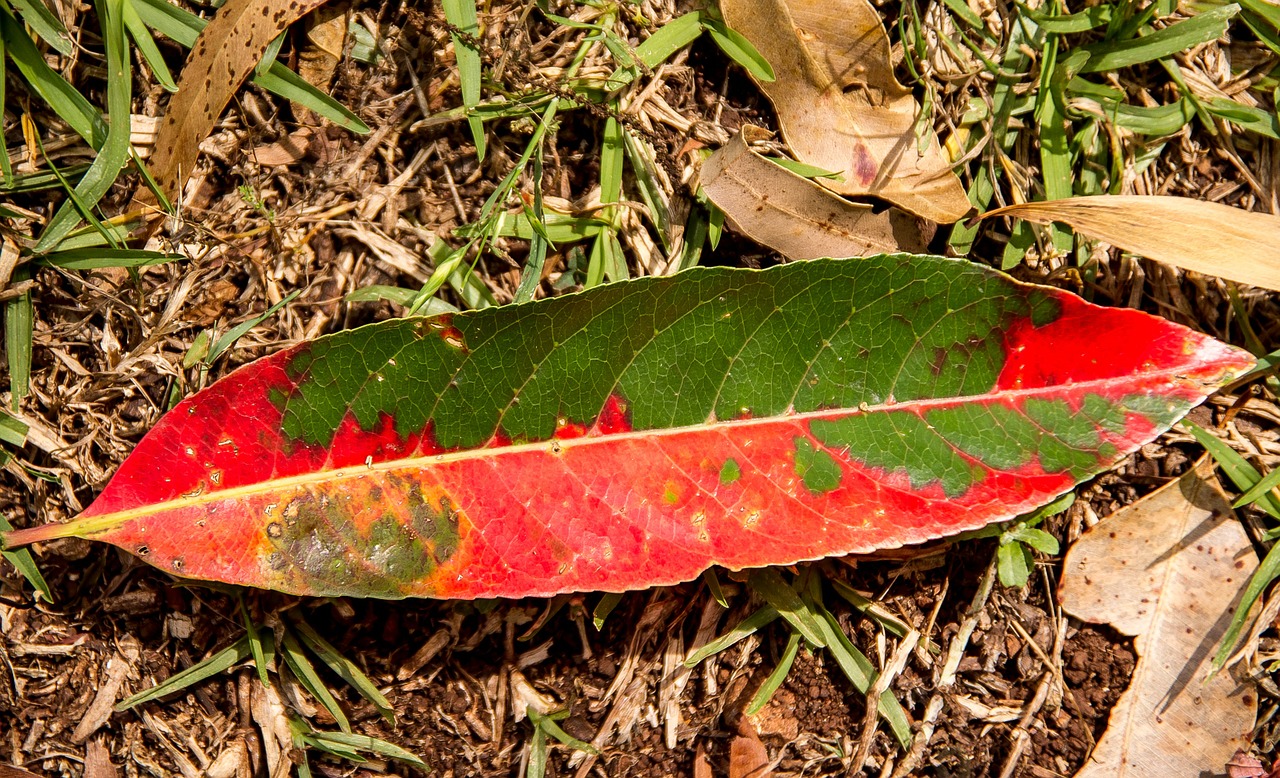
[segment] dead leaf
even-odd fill
[[[1223,204],[1172,196],[1100,195],[1011,205],[982,214],[983,219],[1004,215],[1043,224],[1061,222],[1082,233],[1134,253],[1181,268],[1273,290],[1280,290],[1280,245],[1274,238],[1280,231],[1280,217],[1264,213],[1246,211]]]
[[[1059,597],[1065,610],[1081,620],[1111,624],[1122,633],[1134,636],[1138,659],[1130,686],[1111,712],[1108,728],[1077,778],[1165,775],[1176,776],[1218,772],[1239,747],[1247,747],[1256,714],[1256,694],[1226,671],[1206,680],[1215,648],[1228,623],[1237,597],[1258,562],[1248,539],[1204,460],[1195,469],[1144,499],[1117,512],[1087,531],[1067,554]]]
[[[1260,760],[1242,749],[1236,751],[1232,758],[1226,765],[1228,778],[1266,778],[1268,772]]]
[[[263,167],[273,167],[291,164],[302,160],[307,154],[315,131],[309,127],[304,127],[291,133],[278,141],[260,145],[246,151],[247,157]]]
[[[86,745],[84,761],[84,778],[118,778],[118,770],[111,761],[109,751],[100,738],[92,740]]]
[[[875,195],[934,221],[948,224],[962,218],[972,207],[931,129],[925,127],[923,141],[917,137],[917,107],[910,91],[897,82],[892,70],[889,41],[878,10],[867,0],[722,0],[721,8],[726,21],[752,43],[771,64],[777,80],[758,84],[774,105],[783,137],[799,161],[842,174],[844,181],[822,180],[822,186],[845,196]]]
[[[326,0],[228,0],[200,34],[180,76],[177,92],[171,100],[157,135],[150,168],[160,190],[172,199],[178,194],[195,166],[200,142],[209,135],[231,97],[253,71],[272,40],[296,20],[322,4]],[[153,205],[155,197],[144,187],[136,196],[141,205]]]
[[[351,11],[349,2],[341,2],[317,9],[306,19],[306,41],[299,52],[298,73],[304,80],[327,93],[346,44]]]
[[[713,778],[713,773],[709,759],[707,757],[705,747],[702,741],[697,741],[693,767],[693,778]]]
[[[764,778],[772,773],[772,766],[766,749],[755,730],[745,717],[740,717],[737,726],[738,733],[731,742],[728,774],[729,778]]]
[[[914,217],[892,208],[876,214],[870,206],[850,203],[812,182],[754,153],[747,143],[767,137],[767,131],[747,124],[737,135],[703,162],[699,175],[701,189],[723,211],[736,230],[794,259],[861,256],[901,251],[922,252],[927,244]]]

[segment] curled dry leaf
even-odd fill
[[[228,0],[201,32],[180,76],[178,91],[170,102],[157,135],[150,163],[151,171],[160,190],[172,199],[180,193],[197,160],[199,144],[207,137],[234,93],[252,73],[272,40],[299,18],[322,4],[327,0]],[[154,195],[144,187],[136,196],[140,205],[154,205]]]
[[[832,191],[849,196],[875,195],[936,222],[951,223],[963,217],[972,207],[931,129],[925,128],[923,138],[917,137],[917,106],[910,91],[895,80],[890,57],[890,44],[878,10],[867,0],[721,0],[724,19],[751,42],[772,66],[777,80],[758,84],[774,105],[783,136],[798,160],[842,175],[843,180],[823,180],[821,184]]]
[[[980,217],[1010,216],[1042,224],[1061,222],[1084,234],[1112,244],[1124,250],[1188,270],[1275,290],[1280,290],[1280,218],[1267,213],[1250,212],[1222,204],[1174,196],[1100,195],[1011,205],[985,213]]]
[[[796,260],[830,257],[849,257],[900,251],[922,252],[927,243],[915,218],[893,208],[876,213],[871,206],[851,203],[812,182],[756,154],[747,144],[768,136],[767,131],[747,124],[730,142],[706,159],[699,172],[700,185],[709,198],[723,211],[736,230]]]
[[[1226,671],[1206,680],[1215,646],[1221,639],[1238,595],[1257,563],[1249,541],[1205,461],[1195,469],[1146,498],[1115,513],[1086,532],[1067,554],[1060,593],[1063,609],[1082,620],[1110,624],[1123,633],[1134,637],[1138,659],[1130,686],[1112,711],[1108,727],[1078,778],[1163,775],[1176,776],[1216,772],[1231,759],[1236,749],[1247,745],[1256,712],[1256,695]]]

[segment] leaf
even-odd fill
[[[821,185],[843,196],[875,195],[933,221],[951,223],[970,211],[970,203],[933,133],[927,130],[923,154],[916,133],[917,106],[910,90],[900,85],[893,74],[889,39],[882,25],[880,12],[867,0],[725,0],[720,5],[727,24],[751,42],[773,69],[776,81],[756,81],[775,107],[783,136],[798,161],[841,174],[843,180],[822,179]]]
[[[1242,692],[1239,681],[1222,672],[1206,680],[1214,647],[1221,636],[1240,589],[1257,563],[1250,542],[1211,473],[1203,464],[1142,500],[1115,513],[1086,532],[1067,553],[1060,595],[1064,610],[1083,620],[1110,624],[1123,633],[1134,637],[1138,659],[1130,686],[1112,710],[1108,727],[1078,778],[1216,773],[1238,747],[1246,747],[1256,712],[1256,695]]]
[[[964,261],[897,255],[855,260],[787,264],[761,271],[698,267],[674,277],[649,277],[543,301],[428,318],[391,320],[299,344],[247,366],[175,406],[142,441],[95,503],[77,521],[0,534],[6,547],[68,535],[111,542],[177,575],[323,596],[515,597],[587,590],[619,591],[690,580],[714,563],[736,570],[898,546],[1007,520],[1069,490],[1156,436],[1219,385],[1254,364],[1246,353],[1135,310],[1098,308],[1059,290],[1027,285]]]
[[[720,208],[738,231],[792,259],[859,256],[898,250],[921,251],[926,244],[915,218],[893,208],[876,213],[871,206],[851,203],[807,179],[753,152],[746,143],[766,137],[768,132],[748,124],[742,131],[703,162],[698,180],[705,194]]]
[[[195,166],[199,144],[208,136],[233,94],[254,72],[269,44],[292,23],[320,5],[325,0],[227,0],[208,25],[203,28],[181,73],[178,90],[171,100],[157,134],[150,163],[153,175],[161,190],[171,198],[179,194]],[[139,192],[144,198],[150,192]]]
[[[1171,196],[1117,195],[1100,195],[1010,205],[981,214],[983,219],[1004,215],[1040,223],[1062,222],[1081,232],[1134,253],[1188,270],[1280,291],[1280,245],[1273,239],[1280,229],[1280,218],[1270,214],[1247,211],[1218,203]]]

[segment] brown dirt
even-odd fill
[[[336,74],[335,95],[383,135],[360,139],[327,127],[264,93],[246,89],[215,134],[182,220],[164,238],[194,259],[141,272],[40,273],[33,394],[23,412],[47,436],[0,472],[0,510],[16,524],[66,519],[85,505],[173,396],[196,390],[234,367],[292,341],[402,313],[391,303],[348,303],[342,296],[369,283],[417,287],[430,243],[471,218],[520,150],[524,135],[504,125],[481,165],[461,125],[423,121],[458,102],[439,9],[418,4],[360,5],[385,30],[394,56],[373,67],[344,61]],[[252,617],[269,624],[291,606],[372,677],[392,702],[400,720],[392,727],[336,677],[321,669],[358,732],[386,739],[424,757],[437,777],[518,775],[529,756],[532,725],[515,721],[511,678],[516,670],[544,697],[570,713],[560,726],[582,741],[600,737],[602,754],[588,774],[630,776],[698,775],[699,753],[723,776],[742,708],[778,661],[788,633],[780,622],[694,668],[674,706],[664,706],[664,654],[682,655],[696,639],[703,614],[718,636],[755,609],[749,590],[720,575],[730,593],[728,612],[716,613],[703,582],[626,595],[598,633],[589,623],[598,595],[498,603],[296,601],[263,592],[244,593]],[[235,595],[203,587],[187,587],[111,548],[62,540],[39,548],[39,560],[58,600],[20,608],[22,585],[11,567],[0,566],[0,750],[3,760],[43,776],[143,775],[268,775],[269,735],[252,710],[259,681],[245,666],[131,712],[105,715],[95,697],[124,661],[121,694],[151,686],[236,640],[243,632]],[[913,776],[1070,775],[1082,764],[1134,666],[1131,642],[1102,628],[1064,621],[1055,604],[1056,564],[1045,559],[1025,590],[996,589],[968,612],[995,550],[991,540],[820,564],[825,576],[870,594],[933,644],[916,650],[891,688],[915,723],[926,719],[937,698],[933,735],[919,752],[907,757],[881,728],[872,741],[873,775],[914,758]],[[846,775],[862,732],[865,704],[827,653],[803,650],[774,700],[754,722],[780,775]],[[646,119],[662,163],[677,183],[689,159],[680,150],[747,122],[771,124],[769,106],[714,47],[700,41],[657,93],[696,126],[685,133]],[[1103,255],[1098,277],[1088,285],[1040,260],[1018,272],[1083,291],[1101,303],[1138,305],[1240,343],[1222,285],[1182,276],[1159,266]],[[1081,491],[1083,500],[1047,527],[1062,540],[1183,471],[1197,451],[1186,435],[1172,433]],[[1236,157],[1205,157],[1215,142],[1198,129],[1173,139],[1148,184],[1251,206],[1260,194],[1233,184]],[[567,114],[547,159],[546,191],[581,206],[596,178],[597,116]],[[195,336],[210,325],[223,332],[296,289],[303,293],[278,316],[248,335],[207,375],[180,365]],[[1014,621],[1048,653],[1064,629],[1059,663],[1067,685],[1030,717],[1030,745],[1018,756],[1012,747],[1019,719],[1048,669],[1011,625]],[[1280,461],[1272,399],[1236,415],[1233,441],[1270,466]],[[882,667],[897,641],[827,589],[827,603],[854,644]],[[521,58],[514,25],[491,27],[487,63],[511,50],[508,87],[520,89],[563,52],[551,51],[536,63]],[[478,269],[499,302],[511,299],[525,247],[507,240]],[[369,218],[355,216],[355,203],[396,176],[420,148],[432,150],[408,185]],[[289,165],[259,165],[253,153],[301,127],[313,133],[305,158]],[[312,768],[322,775],[416,775],[416,770],[377,759],[357,769],[312,752]],[[1245,290],[1245,304],[1264,343],[1280,335],[1275,296]],[[712,261],[756,266],[777,260],[767,251],[732,233]],[[283,674],[276,678],[293,709],[320,730],[335,725]],[[975,624],[950,685],[939,687],[945,653],[967,618]],[[939,82],[944,115],[986,86],[957,78]],[[553,742],[547,775],[580,775],[573,750]],[[1258,155],[1277,151],[1237,137],[1236,148],[1276,191]],[[1003,236],[996,226],[979,242],[979,257],[998,262]],[[1197,412],[1205,425],[1219,424],[1237,397]],[[549,283],[568,271],[572,252],[549,256]],[[404,255],[373,251],[370,233],[385,235]],[[440,650],[420,665],[412,658],[438,634]],[[102,725],[86,738],[75,737],[80,722],[99,718]],[[1263,754],[1272,751],[1276,735],[1268,728],[1258,738]],[[154,115],[163,99],[154,88],[142,108]],[[675,710],[675,746],[668,747],[664,727]],[[414,93],[407,62],[423,89]],[[24,207],[48,206],[35,196]]]

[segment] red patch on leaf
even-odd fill
[[[607,399],[593,429],[594,434],[607,435],[632,431],[632,427],[630,419],[630,407],[626,400],[616,394],[611,394]]]

